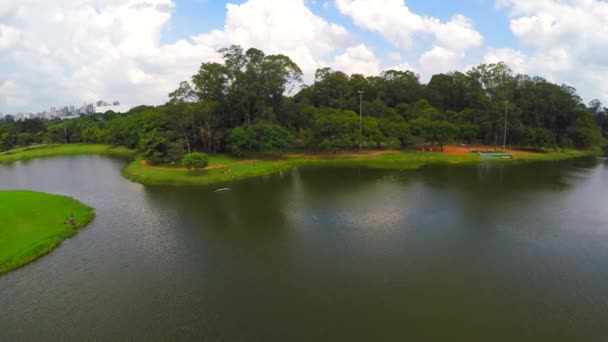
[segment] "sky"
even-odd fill
[[[585,101],[608,99],[608,23],[608,2],[595,0],[251,0],[0,0],[0,113],[40,112],[52,106],[89,103],[101,99],[133,106],[142,104],[157,105],[166,102],[168,94],[197,71],[201,63],[219,61],[218,49],[234,44],[261,49],[268,54],[284,54],[290,56],[303,70],[305,83],[313,83],[316,68],[329,67],[349,73],[375,75],[389,69],[415,71],[425,83],[433,74],[466,70],[480,63],[506,62],[515,72],[544,77],[553,82],[574,86]]]

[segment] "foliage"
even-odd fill
[[[282,126],[263,121],[262,121],[251,127],[255,133],[257,145],[260,153],[273,154],[283,152],[291,148],[293,144],[294,138],[290,132]]]
[[[10,116],[0,121],[0,151],[31,145],[89,143],[138,148],[150,163],[176,162],[184,152],[229,153],[239,156],[251,153],[274,154],[290,150],[294,144],[310,149],[335,152],[363,148],[407,147],[419,144],[446,144],[456,142],[502,145],[506,122],[507,144],[540,150],[553,147],[587,149],[601,145],[608,136],[608,111],[597,99],[586,105],[572,87],[552,83],[542,78],[516,74],[504,63],[477,65],[466,73],[456,72],[434,75],[427,84],[421,83],[418,75],[410,71],[387,70],[376,76],[352,75],[326,68],[316,70],[314,84],[302,86],[302,70],[289,57],[282,55],[268,55],[256,48],[245,50],[237,45],[219,50],[222,61],[202,63],[191,78],[180,83],[169,95],[167,103],[159,107],[141,106],[124,113],[107,112],[64,121],[31,119],[16,121]]]
[[[207,154],[202,153],[198,152],[193,152],[185,155],[182,162],[183,166],[189,169],[197,171],[197,170],[202,169],[208,166],[209,162],[209,158]]]
[[[252,150],[256,140],[255,133],[251,128],[237,127],[230,130],[228,136],[228,151],[232,154],[238,156],[242,156],[244,152],[248,150]]]
[[[140,141],[140,149],[145,158],[146,158],[147,162],[153,165],[160,164],[166,161],[167,157],[167,140],[155,131],[152,131],[144,136]]]

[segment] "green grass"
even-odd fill
[[[26,191],[0,191],[0,274],[8,272],[24,265],[51,251],[64,240],[76,234],[77,230],[84,227],[94,219],[94,210],[74,199],[62,196]],[[76,226],[63,224],[72,211],[74,215]]]
[[[521,155],[512,160],[502,160],[484,161],[477,154],[455,155],[450,155],[438,153],[412,152],[394,152],[382,154],[345,155],[347,156],[335,155],[289,156],[280,158],[252,161],[215,169],[203,170],[197,172],[176,170],[163,170],[141,166],[140,159],[136,160],[123,169],[123,175],[133,181],[150,185],[166,185],[181,186],[219,184],[241,179],[263,176],[300,166],[335,166],[362,167],[386,169],[415,169],[431,164],[471,164],[485,162],[530,162],[559,160],[577,158],[592,155],[592,152],[578,152]],[[217,162],[210,165],[222,164]],[[236,162],[232,158],[231,163]]]
[[[77,155],[91,154],[113,156],[122,156],[129,157],[135,155],[134,151],[124,147],[114,147],[107,145],[77,144],[55,144],[51,145],[42,145],[30,148],[21,149],[7,153],[0,154],[0,163],[11,163],[22,160],[28,160],[36,158]]]
[[[239,162],[239,159],[237,158],[222,154],[216,154],[214,155],[209,155],[209,165],[231,164],[232,163]],[[173,168],[177,169],[179,168],[183,168],[183,166],[180,161],[179,163],[171,164],[164,164],[158,165],[158,167],[167,168]]]

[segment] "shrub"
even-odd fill
[[[194,152],[185,155],[183,159],[183,164],[187,169],[194,170],[202,169],[208,166],[209,162],[209,158],[206,154],[198,152]]]

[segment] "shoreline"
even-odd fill
[[[87,155],[96,155],[122,157],[135,157],[136,151],[123,147],[114,147],[109,145],[95,144],[52,144],[50,145],[40,145],[17,149],[0,154],[0,164],[11,164],[18,161],[26,161],[40,158],[64,156]]]
[[[0,190],[0,197],[5,204],[0,210],[5,219],[4,225],[0,229],[5,231],[1,233],[6,239],[0,242],[0,246],[5,246],[0,251],[0,276],[20,268],[38,259],[54,250],[64,241],[74,236],[81,230],[88,226],[95,219],[95,212],[93,208],[72,197],[31,191],[8,191]],[[68,225],[63,221],[68,213],[73,213],[76,220],[76,225]],[[30,218],[24,221],[22,217]],[[44,211],[39,210],[42,205]]]
[[[508,150],[515,158],[506,160],[485,160],[471,152],[463,153],[424,152],[391,150],[383,151],[343,152],[334,154],[324,153],[288,153],[275,158],[240,159],[221,155],[210,155],[210,167],[196,172],[169,165],[150,166],[142,158],[136,157],[137,151],[122,147],[114,147],[107,145],[75,144],[64,145],[49,145],[20,149],[15,152],[0,155],[0,164],[7,164],[39,158],[80,155],[98,155],[134,158],[121,171],[123,176],[133,182],[148,185],[177,186],[202,186],[225,183],[245,179],[266,176],[297,167],[307,166],[336,167],[360,167],[380,169],[411,170],[434,164],[459,165],[467,165],[483,163],[514,163],[547,162],[596,156],[594,151],[574,151],[547,153],[535,153],[527,151]],[[446,145],[446,149],[455,149]]]
[[[122,173],[124,177],[134,182],[146,185],[171,186],[203,186],[228,183],[234,181],[271,175],[283,171],[298,167],[308,166],[331,167],[361,167],[377,169],[402,170],[414,170],[429,165],[471,165],[483,163],[521,163],[546,162],[591,157],[595,155],[592,151],[566,152],[541,154],[525,153],[508,160],[484,160],[476,154],[454,155],[440,153],[420,152],[387,151],[379,153],[329,155],[325,154],[290,154],[274,159],[254,159],[224,164],[211,164],[210,168],[194,172],[177,167],[155,166],[149,166],[142,158],[137,158],[123,169]]]

